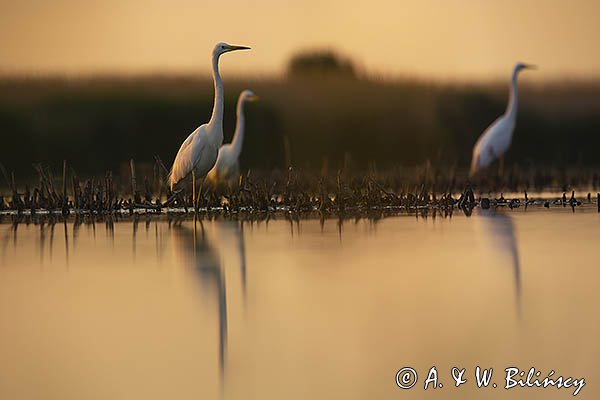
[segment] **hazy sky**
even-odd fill
[[[600,1],[570,0],[504,0],[500,1],[474,0],[380,0],[360,1],[338,0],[195,1],[83,0],[0,0],[0,72],[66,72],[70,73],[109,72],[208,72],[208,58],[214,43],[221,40],[254,47],[251,52],[227,55],[222,64],[224,72],[282,73],[290,55],[299,49],[326,47],[340,50],[370,72],[391,75],[406,74],[437,78],[477,79],[507,75],[514,62],[521,60],[541,65],[539,77],[555,77],[568,74],[600,77]]]

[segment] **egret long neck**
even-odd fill
[[[505,114],[509,117],[515,119],[516,117],[518,105],[518,91],[517,82],[518,72],[516,69],[513,73],[511,84],[511,88],[510,93],[509,100]]]
[[[222,144],[223,136],[222,128],[223,120],[224,96],[224,92],[218,64],[219,59],[218,55],[214,55],[212,61],[214,89],[215,93],[213,109],[209,125],[212,129],[209,130],[216,133],[218,137],[216,137],[219,146]]]
[[[241,153],[242,145],[244,137],[245,126],[244,105],[244,101],[241,95],[238,101],[237,105],[236,120],[236,126],[234,136],[232,142],[232,148],[233,152],[236,157]]]

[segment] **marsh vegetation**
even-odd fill
[[[470,161],[472,147],[478,136],[505,108],[508,89],[505,82],[484,84],[438,83],[407,79],[388,80],[362,76],[357,79],[336,76],[318,79],[298,76],[281,78],[227,78],[224,125],[225,142],[230,142],[235,123],[235,105],[238,94],[244,89],[251,88],[263,99],[247,109],[247,133],[241,159],[242,170],[284,169],[290,165],[304,169],[336,171],[344,167],[364,170],[372,166],[383,169],[399,166],[410,167],[429,163],[442,167],[466,168]],[[30,176],[32,163],[45,163],[59,170],[64,159],[80,174],[103,174],[107,169],[117,173],[128,170],[128,161],[133,158],[139,166],[153,164],[153,156],[158,155],[169,165],[181,141],[202,121],[209,120],[213,97],[211,79],[185,76],[137,76],[133,77],[51,78],[5,78],[0,81],[0,162],[20,176]],[[527,170],[534,166],[555,168],[594,167],[599,166],[600,128],[600,82],[559,82],[536,85],[523,81],[521,86],[521,108],[511,150],[505,164]]]

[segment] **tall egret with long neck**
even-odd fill
[[[474,146],[470,171],[470,176],[472,176],[482,169],[488,167],[495,159],[500,159],[499,171],[502,173],[504,155],[510,146],[516,122],[518,103],[518,95],[517,80],[519,72],[525,69],[536,69],[535,66],[522,63],[517,63],[514,68],[511,83],[511,88],[509,100],[505,113],[496,120],[493,124],[489,126],[479,138]]]
[[[239,157],[241,153],[245,130],[245,123],[244,106],[246,102],[258,101],[259,97],[249,90],[244,90],[240,95],[237,103],[236,122],[236,126],[233,138],[231,143],[222,145],[219,151],[215,165],[208,174],[209,181],[216,183],[219,181],[231,181],[239,176]]]
[[[218,154],[218,150],[223,140],[223,121],[224,93],[218,65],[220,56],[225,53],[233,51],[249,49],[249,47],[232,45],[225,43],[217,43],[212,52],[212,71],[215,94],[213,111],[209,122],[200,126],[189,135],[182,144],[174,160],[169,177],[169,183],[172,190],[180,182],[191,174],[194,188],[194,197],[196,196],[195,185],[196,179],[202,179],[200,193],[207,174],[215,164]]]

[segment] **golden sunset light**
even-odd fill
[[[598,267],[600,219],[600,1],[466,0],[283,0],[119,0],[0,0],[0,396],[1,400],[234,400],[525,399],[554,400],[599,398],[600,271]]]
[[[439,79],[478,79],[505,77],[514,61],[534,62],[544,67],[537,79],[564,77],[599,77],[600,57],[596,42],[600,34],[600,3],[586,0],[564,1],[524,1],[510,0],[498,2],[464,0],[384,1],[357,2],[350,5],[343,0],[267,1],[231,1],[211,2],[179,0],[173,1],[90,1],[58,0],[51,2],[28,0],[21,2],[3,1],[0,5],[0,71],[7,73],[140,73],[157,72],[184,73],[209,72],[202,56],[216,41],[225,40],[231,43],[248,43],[255,48],[252,56],[246,54],[240,62],[223,68],[241,74],[281,74],[290,55],[301,49],[328,48],[337,50],[350,57],[369,72],[386,75],[405,75]]]

